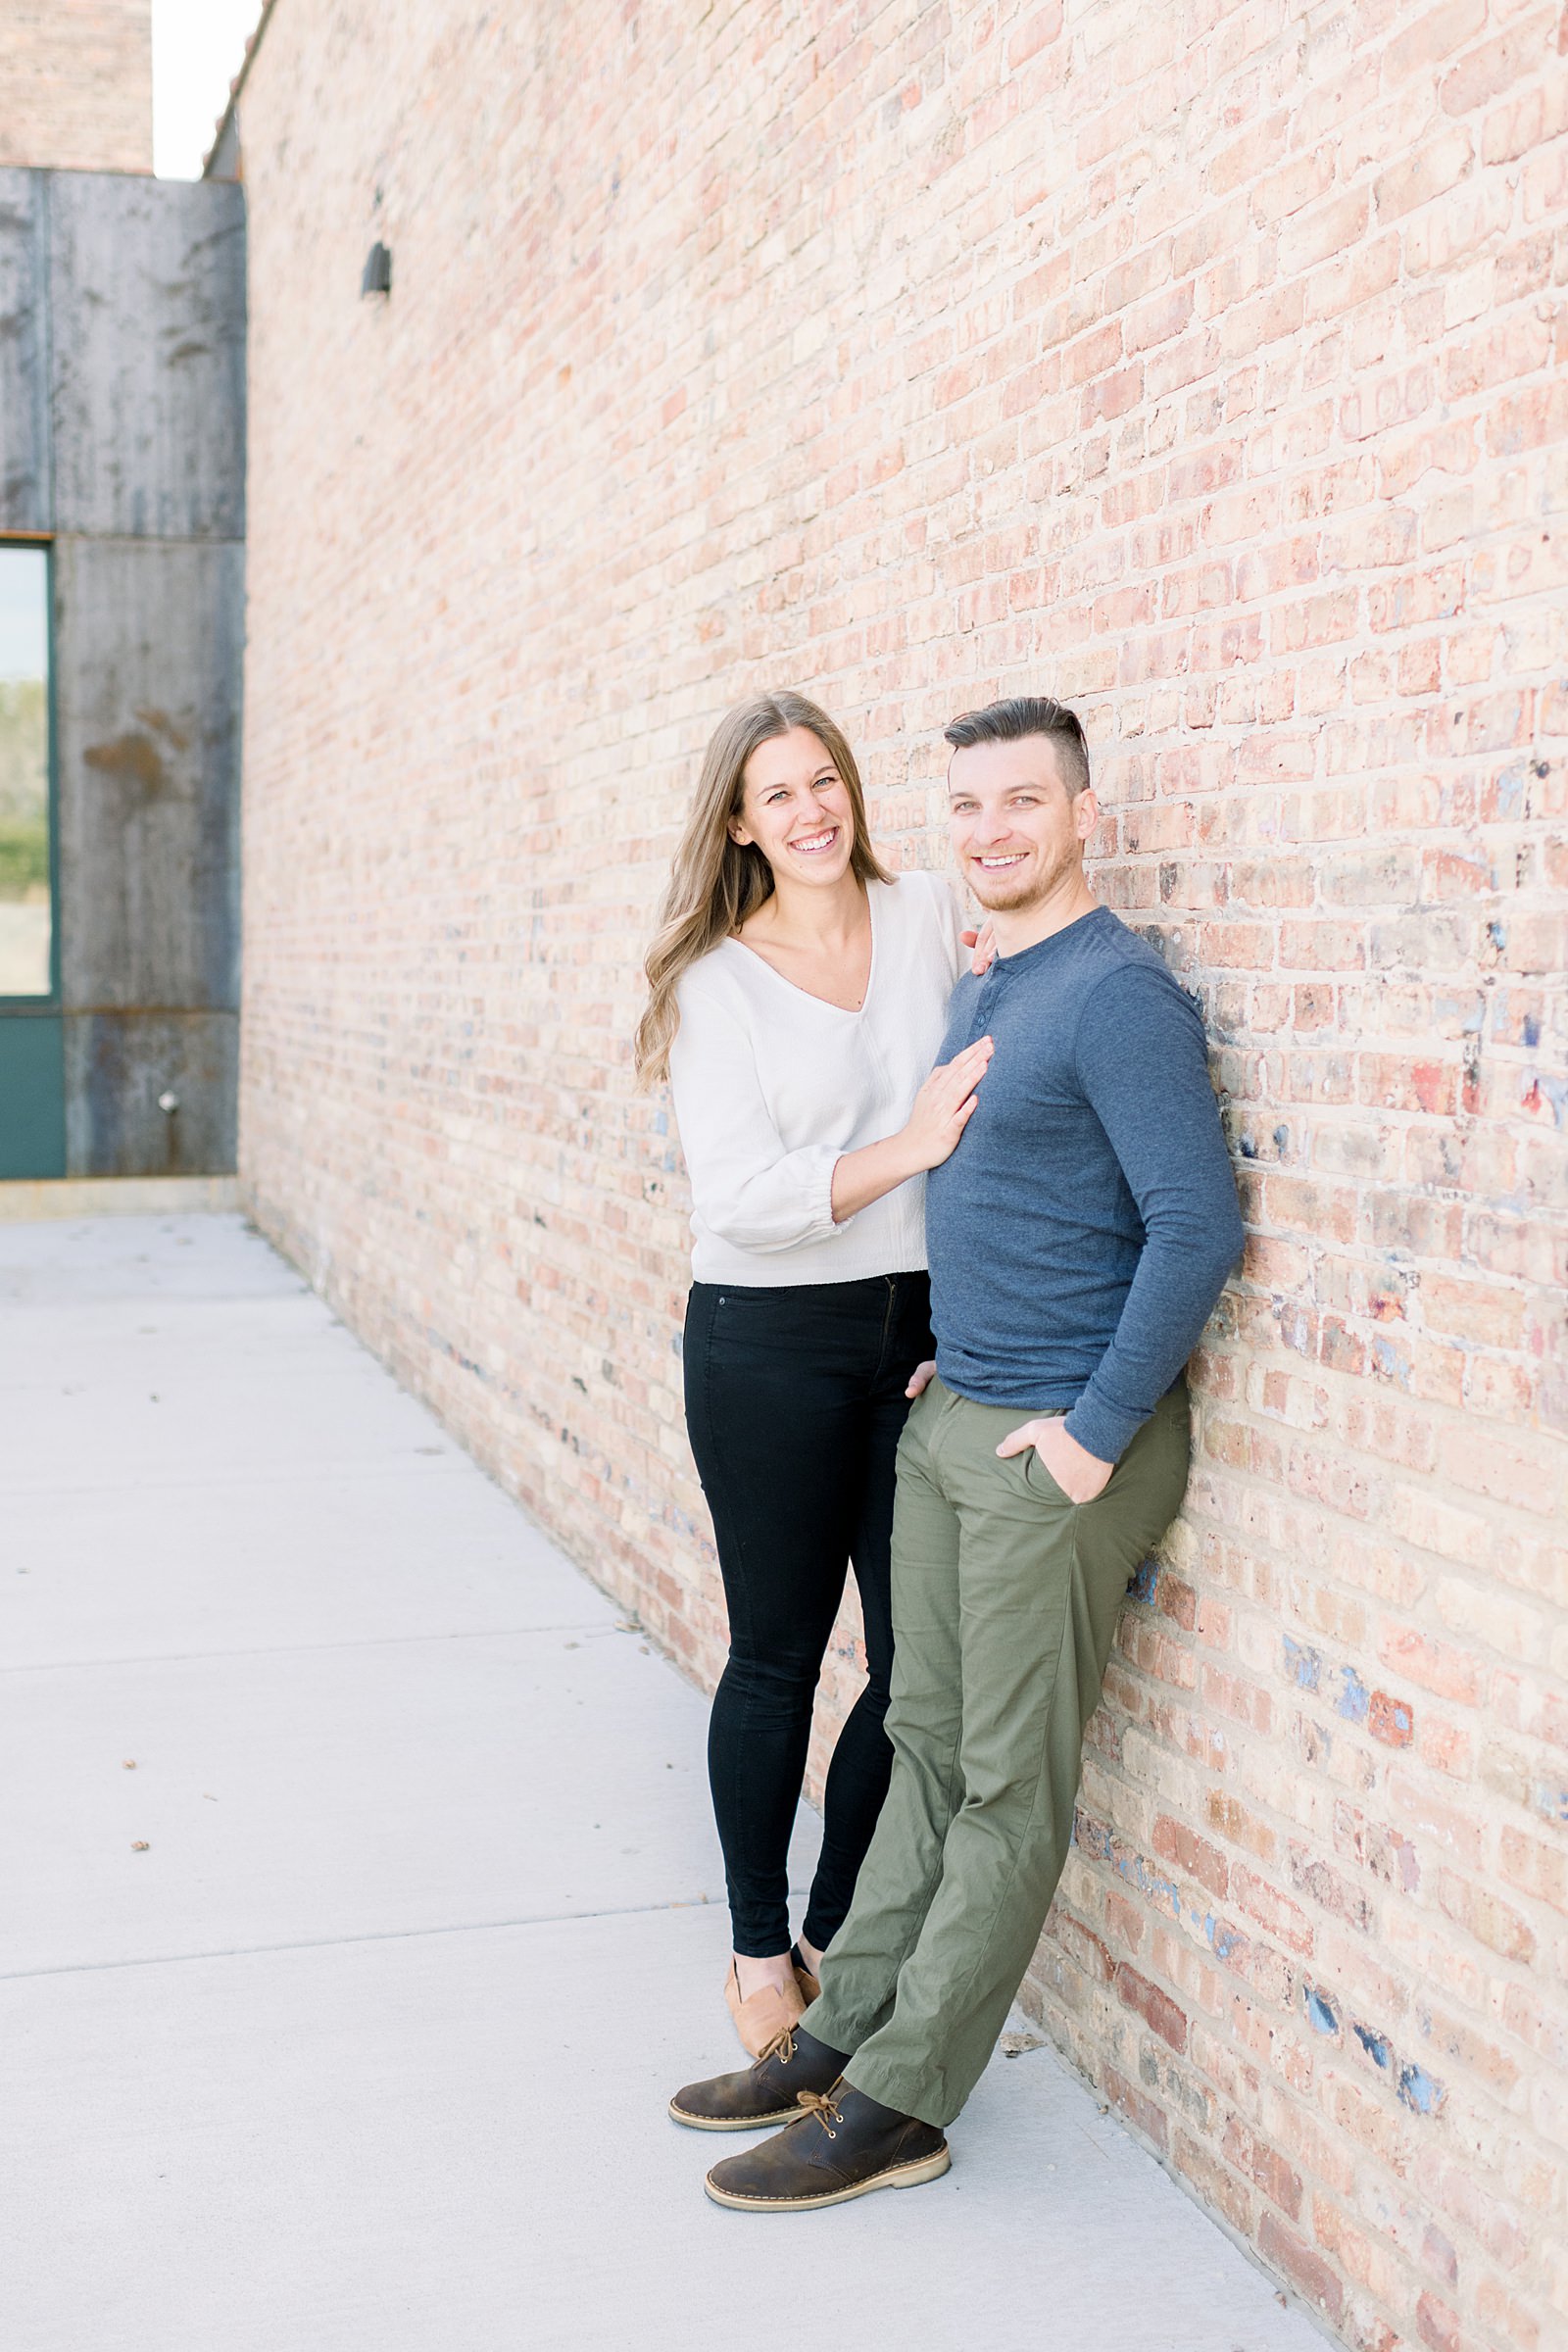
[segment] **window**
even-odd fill
[[[0,545],[0,998],[48,997],[52,992],[52,943],[50,747],[48,656],[49,569],[47,551],[35,546]]]

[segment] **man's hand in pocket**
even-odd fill
[[[1061,1417],[1046,1417],[1029,1421],[1008,1433],[995,1450],[1003,1459],[1033,1448],[1056,1485],[1074,1503],[1087,1503],[1097,1498],[1109,1481],[1114,1465],[1091,1454],[1068,1434]]]

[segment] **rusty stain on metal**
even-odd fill
[[[188,749],[192,740],[188,729],[181,728],[165,710],[139,706],[134,710],[135,717],[146,727],[163,736],[176,750],[183,751]]]
[[[85,747],[81,755],[84,764],[133,786],[147,799],[168,790],[171,779],[158,749],[146,733],[136,732],[120,736],[107,743]]]

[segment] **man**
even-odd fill
[[[988,974],[959,980],[941,1060],[989,1033],[996,1050],[960,1147],[926,1182],[936,1360],[916,1373],[900,1456],[894,1553],[893,1783],[847,1919],[824,1959],[820,1997],[752,2069],[677,2092],[674,2119],[705,2130],[787,2129],[709,2173],[709,2194],[742,2210],[805,2210],[938,2177],[950,2164],[945,2132],[984,2069],[1042,1928],[1069,1847],[1085,1728],[1096,1706],[1126,1584],[1179,1510],[1189,1470],[1185,1363],[1242,1249],[1242,1227],[1196,1008],[1152,950],[1092,899],[1083,858],[1098,817],[1082,727],[1070,709],[1024,697],[965,715],[949,728],[952,839],[959,869],[994,925],[998,955]]]

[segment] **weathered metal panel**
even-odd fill
[[[54,573],[62,1001],[67,1010],[234,1009],[238,1004],[240,665],[243,619],[243,549],[232,544],[57,540]]]
[[[234,1013],[134,1012],[66,1015],[65,1050],[67,1174],[74,1176],[226,1175],[235,1168],[238,1019]]]
[[[66,1173],[66,1137],[62,1019],[57,1014],[0,1014],[0,1180],[58,1178]]]
[[[49,188],[55,525],[60,530],[91,535],[240,538],[244,529],[245,258],[243,191],[233,183],[185,183],[108,173],[56,173]]]
[[[51,522],[49,439],[47,259],[47,174],[8,167],[0,170],[0,529],[47,531]]]

